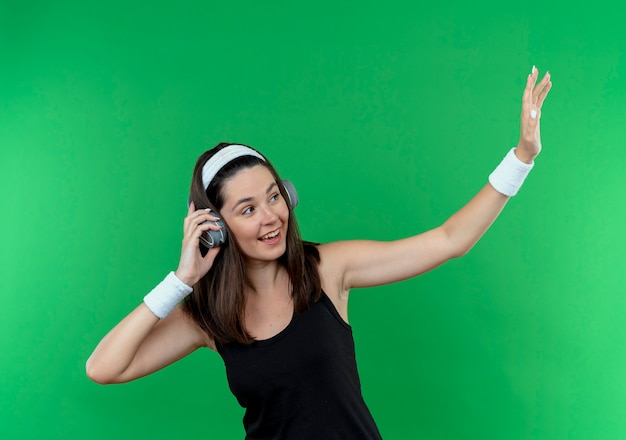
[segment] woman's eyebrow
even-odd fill
[[[236,202],[233,206],[232,210],[234,211],[240,204],[247,203],[251,202],[255,198],[253,197],[245,197]],[[266,190],[266,194],[268,194],[275,188],[273,187],[277,187],[277,182],[272,182],[268,187]]]
[[[266,191],[266,194],[268,194],[272,191],[274,187],[277,187],[277,183],[276,182],[272,182],[268,187]]]

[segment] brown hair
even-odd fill
[[[219,171],[206,190],[202,181],[202,170],[205,163],[221,149],[228,147],[231,143],[220,143],[214,148],[202,154],[197,161],[193,172],[190,197],[197,209],[210,208],[218,213],[224,203],[224,195],[223,190],[225,182],[241,170],[260,165],[268,169],[278,184],[281,194],[289,208],[289,217],[285,252],[277,261],[287,270],[292,286],[292,294],[295,312],[298,313],[307,308],[311,300],[318,301],[321,296],[321,284],[318,269],[320,258],[315,244],[302,241],[293,210],[285,189],[275,169],[268,160],[264,161],[254,156],[242,156],[230,162]],[[219,343],[236,342],[246,344],[253,342],[253,338],[245,331],[245,304],[244,287],[247,281],[243,257],[235,241],[230,236],[222,246],[210,270],[193,288],[192,294],[188,296],[183,304],[183,308],[206,333]]]

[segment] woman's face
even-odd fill
[[[284,254],[286,250],[286,239],[288,226],[289,210],[287,205],[281,194],[275,179],[267,168],[261,165],[242,170],[226,181],[223,188],[224,202],[219,214],[228,223],[230,236],[235,239],[246,260],[255,260],[266,261],[275,260]]]

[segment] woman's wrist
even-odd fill
[[[162,319],[169,315],[183,299],[191,293],[193,289],[188,285],[177,277],[174,272],[170,272],[153,290],[144,297],[144,302],[149,309],[158,317]]]
[[[526,151],[518,146],[518,147],[515,148],[514,153],[515,155],[520,161],[525,163],[531,165],[534,163],[534,159],[536,158],[538,154],[533,154]]]
[[[515,152],[516,149],[511,149],[496,168],[489,176],[489,182],[495,190],[506,196],[511,197],[517,194],[525,179],[530,171],[534,167],[534,162],[528,163],[520,159]]]
[[[175,276],[182,282],[188,286],[193,286],[198,281],[193,278],[194,277],[189,276],[179,269],[177,269],[174,273]]]

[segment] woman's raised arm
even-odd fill
[[[332,283],[337,283],[340,292],[347,292],[350,288],[382,285],[414,277],[436,267],[452,258],[461,256],[468,252],[496,219],[510,197],[515,194],[534,160],[541,150],[540,123],[542,105],[552,85],[549,72],[537,83],[539,71],[533,66],[532,72],[528,77],[522,100],[520,140],[516,148],[512,150],[490,177],[488,184],[462,208],[439,227],[415,236],[391,242],[357,241],[337,242],[319,246],[322,259],[321,270],[324,277]]]

